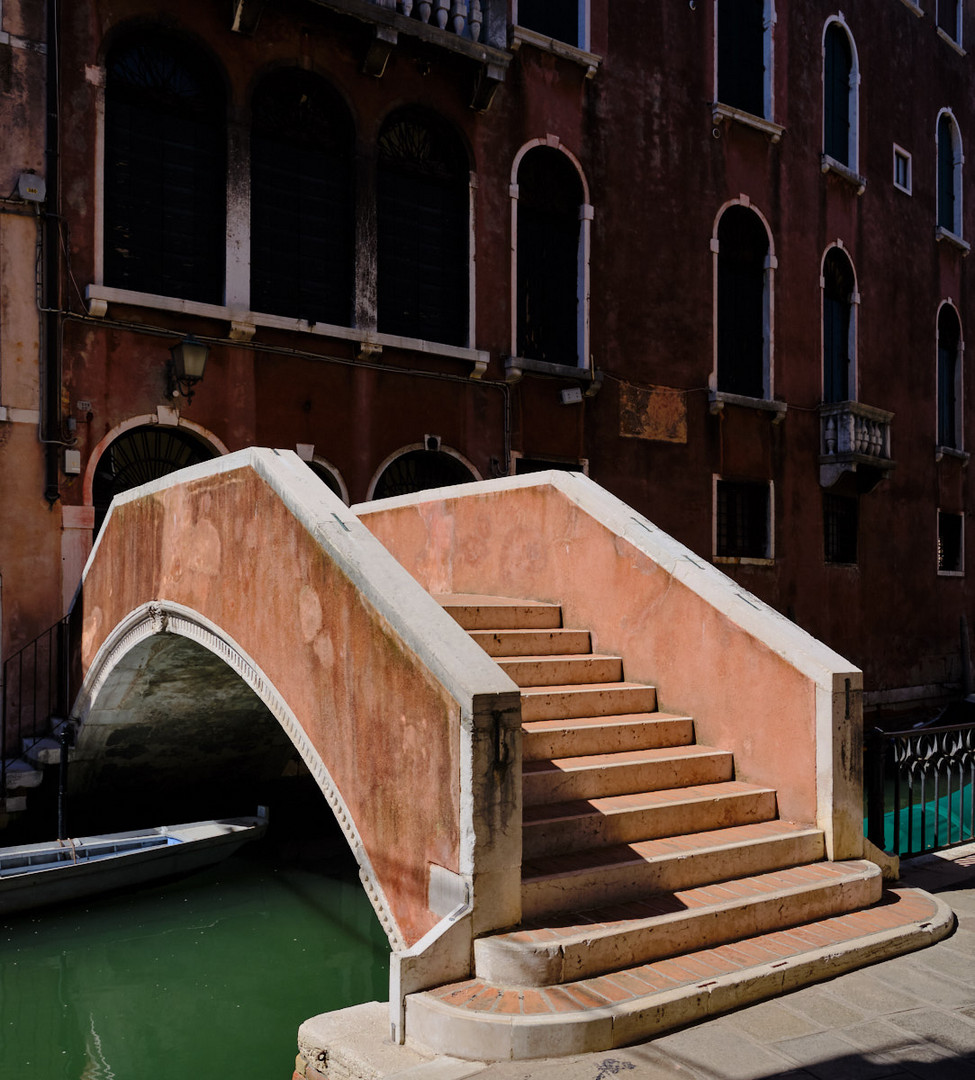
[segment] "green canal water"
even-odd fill
[[[349,852],[338,847],[313,860],[291,861],[266,840],[250,846],[222,864],[181,880],[50,911],[0,920],[0,1079],[5,1080],[181,1080],[210,1077],[228,1080],[291,1080],[299,1023],[317,1013],[388,996],[388,943],[362,888]]]

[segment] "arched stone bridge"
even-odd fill
[[[469,1056],[535,1056],[557,1041],[561,1052],[612,1046],[633,1033],[614,1017],[545,1025],[526,1015],[492,1019],[490,1054],[472,1032],[484,1015],[444,1022],[445,1003],[418,992],[473,976],[517,987],[570,981],[567,959],[517,958],[518,943],[497,935],[532,917],[632,896],[634,882],[659,893],[671,871],[640,851],[649,879],[627,864],[612,881],[590,875],[585,889],[540,866],[554,840],[539,839],[539,828],[561,830],[562,862],[578,847],[599,848],[602,869],[618,845],[656,844],[648,816],[672,787],[681,791],[673,819],[700,849],[679,861],[685,885],[720,879],[728,870],[702,870],[717,858],[763,870],[754,852],[789,841],[791,855],[762,856],[773,868],[824,859],[829,868],[864,856],[860,782],[860,672],[580,474],[549,473],[460,486],[348,508],[291,452],[250,449],[182,471],[116,499],[86,569],[81,590],[83,687],[72,714],[79,729],[71,776],[80,787],[118,789],[145,766],[184,777],[197,753],[206,760],[200,783],[251,773],[275,776],[298,750],[344,831],[392,947],[390,1002],[394,1036],[403,1039],[407,1021],[425,1043]],[[500,597],[521,598],[558,630],[499,629]],[[605,970],[634,963],[663,932],[647,926],[634,953],[633,927]],[[867,863],[850,864],[869,885],[847,885],[847,908],[873,904],[880,884]],[[766,807],[733,822],[722,800],[749,797]],[[638,826],[612,802],[645,799]],[[691,791],[712,817],[692,823]],[[625,739],[605,753],[591,741],[597,728],[601,738]],[[624,820],[644,833],[601,834]],[[731,828],[702,849],[697,839]]]

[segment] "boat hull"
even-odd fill
[[[188,874],[229,857],[244,844],[263,835],[268,823],[265,817],[244,817],[212,820],[15,847],[0,848],[0,916],[73,901],[166,878]]]

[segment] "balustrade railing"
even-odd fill
[[[867,800],[867,835],[872,842],[884,850],[902,856],[911,856],[975,839],[975,722],[892,732],[877,730],[868,735],[865,754],[865,781]]]
[[[406,17],[411,18],[476,42],[480,41],[484,17],[482,0],[371,0],[374,4],[397,12]]]
[[[890,460],[890,437],[892,414],[857,402],[848,401],[824,405],[820,407],[821,425],[821,454],[825,456],[855,455],[882,460]]]

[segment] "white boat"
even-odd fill
[[[262,836],[268,826],[265,808],[259,808],[258,816],[217,819],[154,828],[0,848],[0,916],[95,895],[160,879],[182,875],[223,860],[249,841]]]

